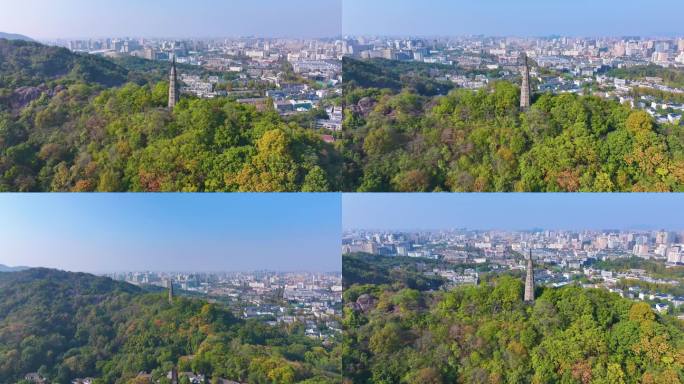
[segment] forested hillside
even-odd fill
[[[43,97],[24,109],[18,120],[7,114],[0,116],[0,148],[5,155],[0,159],[0,189],[12,191],[324,191],[336,188],[339,162],[333,148],[311,132],[282,121],[276,112],[258,112],[255,108],[225,99],[205,100],[183,99],[172,114],[165,109],[167,84],[140,86],[132,84],[102,92],[97,87],[81,84],[73,85],[51,98]]]
[[[65,82],[74,82],[79,81],[100,84],[106,86],[115,86],[123,84],[127,79],[128,73],[126,69],[107,60],[96,56],[83,54],[75,54],[64,48],[46,46],[38,43],[25,41],[0,39],[0,91],[25,86],[36,86],[50,81],[61,80]]]
[[[647,77],[658,77],[662,79],[665,84],[674,87],[684,87],[684,70],[673,68],[665,68],[658,65],[652,64],[647,66],[636,66],[628,68],[613,69],[609,73],[609,75],[625,79],[636,80],[641,80]]]
[[[355,185],[360,191],[606,191],[684,191],[684,127],[675,125],[658,125],[646,112],[634,111],[616,102],[589,95],[537,95],[529,111],[521,112],[519,108],[519,86],[506,81],[495,82],[480,91],[460,89],[449,92],[447,96],[433,96],[434,87],[426,87],[433,81],[426,70],[415,68],[402,78],[387,68],[389,62],[358,62],[346,58],[344,82],[346,107],[344,150],[362,172]],[[395,85],[401,81],[401,90]]]
[[[425,277],[423,272],[428,271],[441,266],[446,263],[437,260],[423,259],[418,260],[407,257],[388,257],[366,254],[351,254],[343,256],[343,282],[345,289],[354,285],[373,284],[396,284],[402,287],[421,290],[438,289],[444,282],[440,277]]]
[[[287,123],[273,110],[261,111],[225,98],[206,100],[184,97],[172,114],[166,109],[169,83],[157,81],[164,73],[158,66],[136,60],[117,60],[120,65],[102,58],[73,54],[67,50],[30,43],[0,40],[0,153],[0,191],[323,191],[344,189],[349,171],[333,146],[323,142],[318,135],[291,122]]]
[[[42,269],[33,269],[22,272],[0,273],[0,383],[16,383],[28,372],[38,372],[54,383],[68,383],[73,378],[96,377],[98,383],[143,383],[135,380],[140,372],[151,373],[154,379],[166,384],[166,375],[175,364],[182,370],[249,383],[263,384],[304,382],[309,383],[342,382],[339,373],[339,351],[304,336],[304,330],[297,325],[273,327],[257,321],[242,321],[222,307],[199,300],[176,298],[174,304],[169,304],[164,294],[148,293],[133,286],[106,278]]]
[[[344,374],[356,383],[423,383],[427,384],[456,383],[575,383],[579,384],[600,383],[638,383],[661,384],[681,383],[684,379],[684,326],[678,319],[656,315],[647,304],[634,302],[602,290],[570,286],[559,289],[537,288],[537,301],[533,305],[523,303],[523,284],[521,279],[502,275],[481,286],[463,286],[447,292],[442,291],[428,292],[411,289],[399,281],[382,285],[372,284],[354,285],[345,290],[345,335],[343,359]]]
[[[429,64],[417,62],[405,62],[380,59],[374,59],[370,61],[362,61],[344,57],[343,64],[343,78],[347,89],[352,90],[357,87],[366,88],[389,89],[396,92],[400,91],[404,88],[409,88],[422,95],[429,96],[447,93],[454,87],[452,83],[433,80],[429,74],[452,68],[444,65]]]

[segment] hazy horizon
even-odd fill
[[[296,274],[300,273],[313,274],[328,274],[341,273],[341,268],[337,270],[318,270],[314,271],[310,270],[282,270],[260,269],[232,270],[216,270],[212,271],[204,270],[156,270],[152,269],[144,270],[127,270],[123,269],[119,270],[97,270],[89,271],[73,270],[42,266],[9,265],[0,263],[0,266],[7,267],[13,269],[19,268],[36,269],[47,269],[67,272],[82,273],[86,273],[96,275],[102,275],[126,273],[150,273],[169,274],[180,273],[203,274],[225,274],[248,273],[264,273],[287,274]]]
[[[473,2],[462,0],[376,0],[372,1],[358,0],[344,0],[342,30],[344,35],[407,36],[446,36],[467,35],[518,36],[522,37],[555,35],[574,36],[670,36],[681,34],[679,17],[684,9],[684,2],[676,0],[656,0],[649,2],[634,0],[577,0],[573,2],[541,0],[484,0]]]
[[[96,2],[85,0],[25,0],[20,2],[2,0],[3,11],[0,15],[0,32],[21,34],[37,40],[50,40],[111,37],[176,38],[199,38],[241,36],[309,38],[314,37],[333,37],[341,35],[342,10],[342,0],[321,0],[314,2],[299,0],[284,2],[277,0],[232,0],[228,2],[217,0],[198,0],[191,3],[180,0],[148,0],[143,2],[134,0],[101,0]]]
[[[668,229],[670,228],[593,228],[573,228],[569,229],[563,228],[547,228],[543,227],[535,228],[531,227],[527,228],[513,228],[509,229],[495,228],[450,227],[452,228],[399,228],[395,229],[377,228],[349,228],[344,230],[345,233],[358,231],[402,232],[406,233],[431,232],[445,232],[456,231],[479,232],[526,232],[549,231],[585,232],[609,232],[614,231],[625,232],[629,231],[640,232],[664,231],[673,232],[684,232],[684,228]]]
[[[284,194],[152,194],[0,194],[0,263],[9,266],[40,267],[79,272],[97,273],[153,270],[161,272],[191,271],[196,272],[270,270],[284,272],[331,272],[340,270],[339,241],[341,226],[339,195],[317,194],[306,195]]]
[[[578,194],[490,193],[464,194],[416,193],[412,194],[344,194],[342,198],[343,210],[342,215],[343,231],[364,230],[397,231],[435,231],[457,229],[466,229],[484,231],[528,231],[534,229],[557,230],[659,230],[684,231],[684,219],[667,213],[684,211],[684,200],[677,194],[602,194],[582,193]]]
[[[582,39],[621,39],[628,38],[651,39],[667,38],[667,39],[684,37],[684,33],[680,33],[669,35],[641,35],[637,34],[627,35],[585,35],[577,34],[573,35],[559,34],[533,35],[528,36],[509,34],[499,35],[477,34],[466,34],[422,35],[418,34],[410,35],[383,35],[363,34],[357,35],[345,34],[344,37],[351,38],[376,38],[399,39],[452,39],[467,38],[500,39],[522,39],[520,40],[531,39],[573,38]]]

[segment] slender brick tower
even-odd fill
[[[532,259],[532,250],[529,251],[529,256],[527,260],[526,276],[525,285],[524,297],[524,301],[530,303],[534,302],[535,298],[535,294],[534,292],[535,288],[534,273],[534,267]]]
[[[520,106],[521,110],[525,111],[530,107],[531,103],[531,94],[530,77],[530,73],[528,59],[527,54],[523,52],[522,57],[523,66],[521,71],[522,79],[521,89]]]
[[[179,99],[179,93],[177,81],[176,58],[174,56],[170,72],[169,79],[169,86],[168,109],[172,112]]]
[[[173,280],[171,279],[169,279],[167,283],[168,285],[168,299],[170,304],[173,304],[174,291],[173,288]]]
[[[175,366],[172,368],[171,375],[171,384],[179,384],[178,372],[176,367]]]

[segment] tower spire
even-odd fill
[[[174,54],[171,68],[169,78],[169,90],[168,105],[168,109],[172,111],[177,103],[179,99],[179,95],[177,81],[176,58]]]
[[[535,298],[535,294],[534,290],[535,288],[534,273],[534,267],[532,257],[532,251],[530,248],[529,255],[527,261],[526,275],[524,295],[524,301],[530,303],[534,302]]]
[[[521,94],[520,101],[520,106],[521,110],[525,111],[530,107],[531,103],[531,96],[530,75],[529,64],[527,55],[524,51],[521,56],[523,61],[522,74]]]

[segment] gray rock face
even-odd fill
[[[377,102],[372,99],[368,97],[363,97],[357,104],[352,106],[352,111],[360,115],[366,116],[372,112]]]
[[[62,85],[58,85],[50,90],[46,85],[41,85],[36,87],[21,87],[14,90],[11,95],[10,100],[10,107],[15,111],[21,110],[27,106],[32,102],[40,98],[44,94],[51,98],[67,89]]]
[[[42,86],[38,87],[21,87],[16,89],[12,94],[10,102],[12,109],[21,109],[25,107],[33,101],[39,98],[46,90],[46,86]]]
[[[360,312],[367,312],[375,308],[377,304],[377,299],[367,294],[362,294],[364,295],[359,296],[356,302],[348,303],[350,304],[346,305],[355,311]]]

